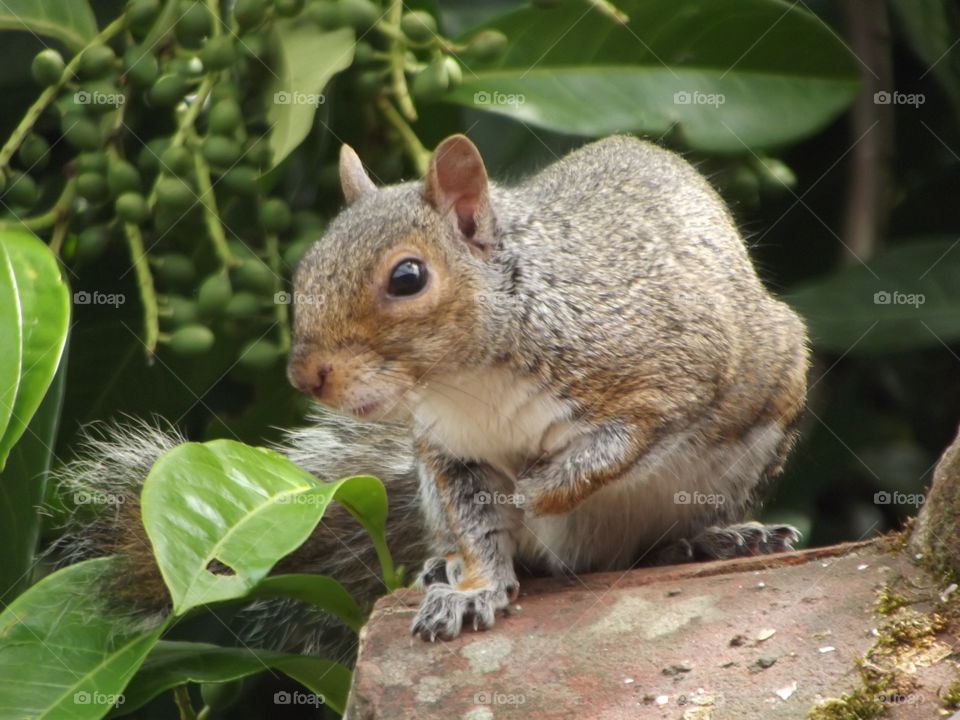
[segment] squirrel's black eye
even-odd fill
[[[397,264],[391,272],[387,288],[388,294],[399,297],[415,295],[425,287],[427,280],[427,268],[420,260],[406,259]]]

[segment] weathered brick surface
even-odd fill
[[[512,612],[487,633],[468,632],[454,641],[429,644],[409,636],[408,631],[420,594],[403,590],[380,600],[363,635],[348,717],[352,720],[450,719],[658,719],[771,720],[803,718],[817,698],[836,696],[858,684],[853,662],[873,641],[875,591],[890,578],[904,573],[921,583],[930,581],[903,558],[884,554],[868,543],[863,543],[754,559],[599,574],[576,579],[528,581]],[[918,663],[919,689],[904,703],[891,705],[890,718],[938,718],[937,689],[955,676],[948,660],[937,659]]]

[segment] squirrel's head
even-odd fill
[[[294,277],[293,338],[287,373],[293,385],[325,405],[362,417],[387,417],[407,411],[409,397],[418,384],[489,359],[492,316],[479,297],[497,283],[497,272],[490,260],[496,244],[487,173],[477,148],[463,135],[455,135],[442,142],[433,153],[424,181],[377,188],[367,175],[356,153],[344,144],[340,156],[340,179],[348,207],[333,220],[324,236],[307,252]]]

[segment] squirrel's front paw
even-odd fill
[[[494,625],[496,611],[507,607],[510,598],[508,589],[477,589],[462,591],[444,583],[430,585],[411,627],[412,634],[420,636],[423,640],[432,641],[438,639],[449,640],[459,636],[464,623],[472,624],[473,630],[486,630]]]
[[[434,556],[425,561],[421,572],[414,583],[416,587],[424,588],[438,583],[451,584],[458,582],[462,574],[462,559],[456,553],[443,556]]]

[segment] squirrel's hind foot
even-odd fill
[[[657,555],[656,564],[674,564],[688,562],[729,559],[791,551],[794,543],[800,539],[801,534],[795,527],[788,525],[766,525],[756,522],[749,522],[722,527],[708,527],[691,539],[682,539],[662,549]]]

